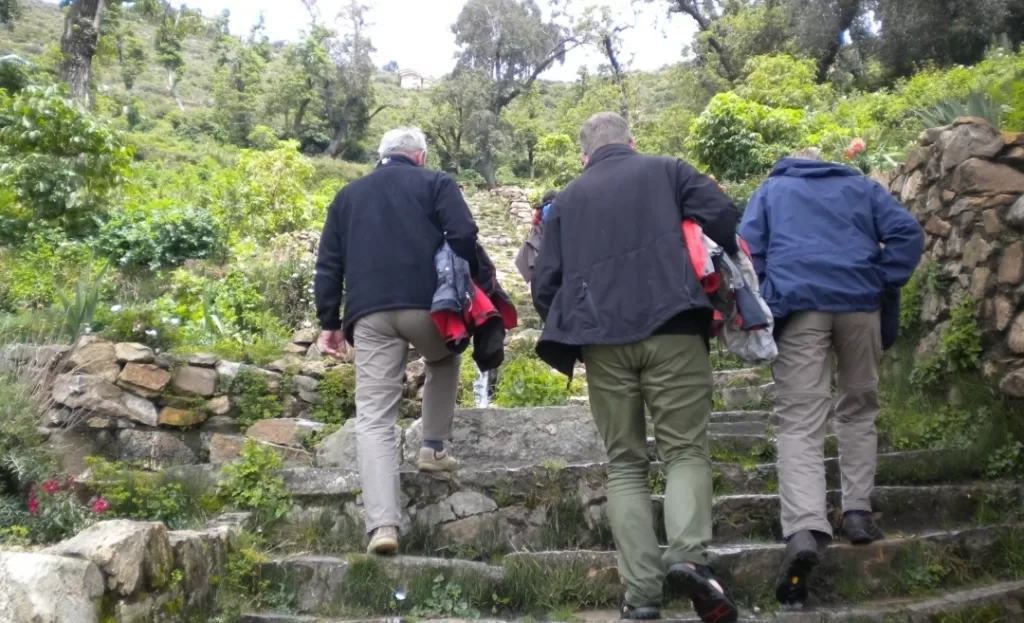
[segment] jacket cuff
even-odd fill
[[[321,330],[326,331],[334,331],[342,329],[342,323],[340,319],[335,320],[325,321],[321,320],[320,324]]]

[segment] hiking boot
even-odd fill
[[[368,554],[387,555],[395,554],[398,549],[398,531],[397,527],[391,526],[384,526],[373,530],[367,552]]]
[[[877,526],[869,513],[865,511],[852,511],[844,513],[843,517],[842,530],[847,539],[854,545],[867,545],[880,540],[884,540],[884,535]]]
[[[420,471],[433,473],[444,472],[453,472],[457,470],[458,466],[458,462],[445,451],[435,451],[429,448],[424,447],[419,451],[417,466]]]
[[[634,607],[623,601],[620,607],[620,620],[660,620],[661,616],[659,607],[655,606],[639,607]]]
[[[789,539],[786,547],[784,560],[777,579],[776,588],[776,600],[783,605],[802,605],[807,601],[809,594],[807,583],[808,577],[812,571],[820,562],[819,544],[823,539],[811,531],[805,530],[792,535]]]
[[[738,609],[710,568],[702,565],[692,566],[685,563],[670,566],[667,575],[667,581],[673,589],[689,597],[698,616],[704,623],[736,623],[738,616]]]

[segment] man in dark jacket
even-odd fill
[[[851,167],[821,161],[817,150],[804,150],[780,161],[749,201],[740,230],[751,252],[764,297],[776,319],[778,356],[773,365],[777,396],[781,524],[788,543],[786,556],[778,578],[775,595],[782,603],[803,603],[807,598],[807,576],[819,561],[819,549],[831,542],[832,532],[826,513],[826,484],[824,462],[826,421],[831,401],[832,358],[835,353],[838,381],[835,427],[840,447],[844,535],[855,544],[867,544],[884,537],[871,519],[871,497],[876,469],[879,366],[885,341],[894,339],[892,327],[884,328],[879,310],[884,306],[898,316],[898,289],[911,277],[923,252],[923,234],[917,220],[882,187]]]
[[[713,310],[691,265],[680,227],[684,218],[694,219],[712,239],[730,253],[737,252],[736,225],[740,214],[715,183],[678,159],[638,155],[626,120],[614,113],[598,113],[585,123],[580,134],[585,171],[559,194],[550,210],[532,284],[533,302],[545,324],[537,349],[540,358],[570,377],[577,359],[585,363],[592,414],[608,451],[608,514],[619,557],[619,571],[628,586],[621,614],[626,619],[658,619],[665,581],[692,598],[696,611],[705,622],[726,623],[736,620],[736,609],[708,567],[707,547],[712,537],[712,483],[707,431],[712,405],[712,378],[708,344]],[[645,403],[654,422],[657,451],[667,470],[665,517],[669,546],[662,558],[655,532],[647,480],[649,467],[646,446]]]
[[[469,262],[472,277],[478,278],[477,227],[455,181],[445,174],[423,169],[427,147],[423,133],[415,128],[400,128],[384,134],[379,151],[381,159],[374,172],[342,188],[329,208],[319,248],[315,281],[317,312],[323,331],[318,342],[323,353],[340,358],[347,342],[354,345],[357,448],[370,553],[395,553],[401,517],[397,446],[394,432],[402,390],[409,343],[426,359],[426,379],[422,404],[423,444],[417,461],[420,471],[454,471],[457,463],[445,452],[443,443],[450,435],[459,379],[459,357],[452,354],[431,319],[430,310],[437,285],[434,256],[446,240],[455,254]],[[339,317],[344,284],[344,323]]]

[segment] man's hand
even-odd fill
[[[347,348],[342,330],[325,330],[321,332],[318,342],[318,346],[322,354],[330,356],[339,361],[345,355]]]

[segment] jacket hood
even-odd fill
[[[773,177],[778,176],[799,177],[806,178],[863,176],[860,171],[848,166],[836,163],[803,159],[785,158],[777,162],[770,175]]]

